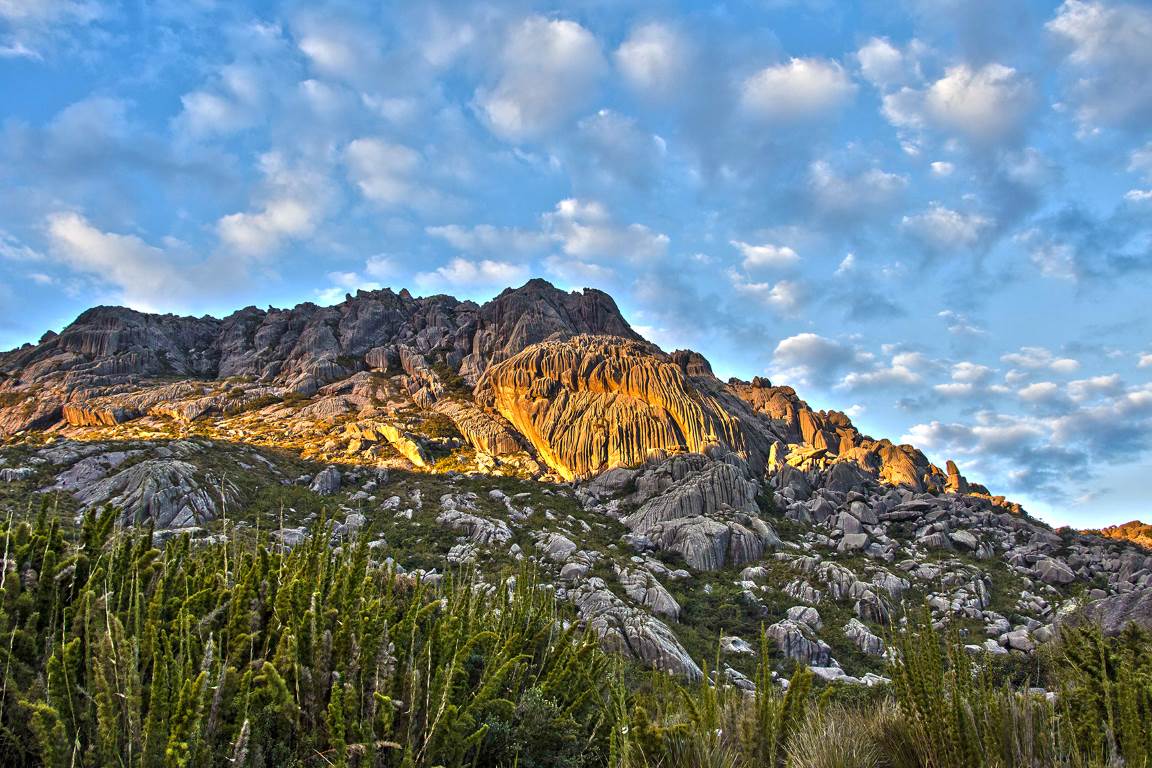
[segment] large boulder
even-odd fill
[[[195,465],[177,458],[156,458],[136,463],[103,479],[74,491],[74,496],[84,508],[108,505],[120,510],[119,522],[124,525],[138,525],[150,522],[158,529],[198,526],[217,518],[222,492],[225,502],[235,503],[235,489],[228,483],[206,479]]]
[[[1106,635],[1117,635],[1129,624],[1134,624],[1146,630],[1152,631],[1152,587],[1147,587],[1089,602],[1082,610],[1065,620],[1065,623],[1075,624],[1086,619],[1099,624]]]
[[[658,669],[678,674],[695,681],[702,677],[702,672],[672,631],[662,622],[644,609],[631,607],[613,593],[602,579],[594,577],[571,591],[570,595],[584,624],[600,638],[601,645],[607,649],[644,662]]]

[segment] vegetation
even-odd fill
[[[695,684],[644,671],[601,651],[528,570],[494,588],[461,576],[430,585],[380,564],[367,535],[334,549],[322,534],[283,552],[254,537],[194,541],[182,536],[160,546],[149,531],[117,531],[113,511],[86,513],[76,530],[49,512],[0,526],[0,764],[7,766],[530,766],[540,768],[718,766],[757,768],[1062,766],[1148,768],[1152,742],[1152,640],[1134,628],[1110,640],[1091,627],[1065,630],[1062,641],[1026,671],[977,662],[954,637],[941,637],[924,613],[891,638],[890,688],[866,689],[816,685],[811,671],[798,667],[786,689],[773,676],[774,657],[764,635],[751,677],[756,692],[714,683],[729,674],[715,670]],[[1031,692],[1029,685],[1042,685],[1056,695]]]

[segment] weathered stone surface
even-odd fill
[[[453,529],[467,536],[469,540],[477,544],[490,545],[506,545],[512,538],[512,532],[506,521],[480,516],[476,506],[476,493],[459,494],[446,494],[440,498],[440,513],[436,519],[437,523]]]
[[[568,480],[592,475],[612,467],[640,465],[655,452],[700,452],[719,447],[746,453],[751,446],[737,419],[723,409],[716,399],[698,390],[679,367],[652,345],[645,342],[605,336],[583,336],[537,344],[489,369],[478,383],[478,399],[510,421],[529,440],[546,463]]]
[[[884,654],[885,645],[882,639],[873,633],[862,622],[854,618],[848,621],[844,628],[844,635],[860,650],[867,655],[880,656]]]
[[[335,467],[327,467],[316,475],[313,479],[310,485],[310,490],[320,495],[331,495],[335,493],[340,489],[342,482],[342,476],[339,470]]]
[[[1096,600],[1088,603],[1080,614],[1071,616],[1071,624],[1086,619],[1100,623],[1106,635],[1118,635],[1128,624],[1133,623],[1147,630],[1152,630],[1152,586]]]
[[[602,579],[593,578],[571,591],[571,596],[583,621],[600,639],[604,647],[650,664],[656,668],[680,674],[692,680],[700,680],[702,672],[676,637],[667,626],[642,609],[632,608],[612,593]]]
[[[673,622],[678,621],[681,609],[680,605],[652,573],[642,568],[621,569],[617,575],[617,579],[630,599],[647,608],[653,613]]]
[[[825,666],[831,659],[831,649],[823,641],[809,637],[810,630],[807,625],[787,619],[768,626],[766,633],[780,653],[789,658],[811,666]]]
[[[1046,583],[1051,584],[1068,584],[1074,581],[1076,577],[1072,570],[1064,563],[1058,560],[1050,558],[1045,558],[1036,563],[1036,571],[1039,578]]]
[[[624,523],[635,531],[643,533],[658,523],[679,518],[714,515],[722,510],[738,511],[749,515],[758,513],[756,502],[757,487],[755,482],[746,479],[739,467],[723,462],[717,462],[683,478],[660,495],[647,501],[634,513],[625,518]]]
[[[504,420],[480,409],[473,404],[465,401],[444,399],[433,404],[433,410],[449,417],[465,439],[477,450],[493,456],[504,456],[518,453],[524,450],[514,432]]]
[[[143,461],[75,491],[74,495],[84,508],[109,504],[120,510],[120,524],[135,525],[151,521],[158,528],[177,528],[203,524],[217,517],[220,489],[204,479],[196,466],[183,460],[172,458]],[[235,497],[232,490],[226,483],[224,487],[225,500]]]

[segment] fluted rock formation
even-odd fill
[[[712,398],[696,389],[677,365],[650,343],[604,336],[579,336],[535,345],[488,370],[478,384],[478,400],[506,418],[529,440],[547,464],[567,479],[590,476],[615,466],[634,466],[659,452],[702,452],[717,447],[743,452],[746,443],[739,423]]]

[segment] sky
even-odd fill
[[[845,410],[865,433],[914,443],[938,463],[953,457],[965,473],[1054,524],[1094,527],[1152,515],[1146,491],[1152,448],[1152,3],[1103,0],[754,0],[715,3],[606,0],[535,2],[244,2],[240,0],[0,0],[0,349],[36,340],[95,304],[122,304],[149,311],[223,315],[241,306],[340,302],[347,292],[386,286],[483,300],[538,275],[570,290],[593,286],[611,292],[635,328],[664,348],[701,350],[721,377],[761,375],[793,387],[815,407]]]

